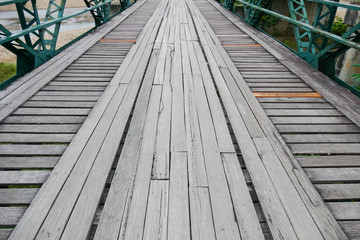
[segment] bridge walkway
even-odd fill
[[[357,201],[360,197],[359,120],[359,100],[302,62],[274,41],[247,26],[211,0],[149,0],[138,2],[111,22],[20,80],[1,93],[0,155],[0,239],[32,239],[144,239],[247,239],[359,239],[360,207]]]

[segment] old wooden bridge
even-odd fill
[[[213,0],[141,0],[91,34],[12,84],[0,93],[0,186],[0,239],[210,239],[360,239],[360,100],[303,61],[273,39],[247,25]]]

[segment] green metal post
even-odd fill
[[[288,0],[288,4],[290,15],[291,18],[300,22],[307,24],[309,24],[309,23],[305,6],[304,0]],[[315,48],[313,47],[309,44],[309,40],[311,36],[311,32],[301,29],[296,25],[294,25],[294,31],[295,39],[297,44],[298,52],[308,52],[315,53]]]
[[[56,0],[49,0],[49,2],[44,22],[58,18],[63,17],[66,1],[67,0],[61,0],[60,4],[56,4]],[[60,30],[61,22],[55,24],[54,30],[52,31],[48,28],[45,29],[45,31],[49,36],[50,34],[50,39],[46,39],[45,42],[48,47],[49,45],[48,49],[53,50],[57,49],[56,48],[57,41]]]

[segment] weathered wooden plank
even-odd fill
[[[279,117],[270,117],[271,121],[275,124],[348,124],[352,123],[352,121],[345,117],[326,117],[320,116],[312,117],[306,116],[308,117],[294,117],[296,116],[286,117],[283,116]]]
[[[49,169],[54,167],[59,159],[59,157],[9,157],[11,156],[7,157],[2,156],[1,158],[0,156],[0,165],[2,169],[39,169]]]
[[[94,238],[97,239],[112,239],[118,237],[123,218],[125,222],[127,213],[123,213],[127,211],[127,200],[128,198],[127,193],[132,191],[131,187],[136,169],[137,161],[132,160],[138,158],[138,147],[140,147],[142,129],[145,118],[146,111],[144,110],[147,106],[151,88],[151,85],[155,71],[153,71],[145,77],[143,86],[139,94],[139,98],[135,109],[134,116],[137,116],[131,122],[129,130],[132,134],[127,137],[116,169],[116,175],[114,176],[107,200],[104,207],[104,211],[101,218],[96,232]],[[118,192],[126,193],[118,197]],[[146,63],[148,59],[145,59],[144,70],[145,72]],[[155,68],[149,66],[151,70]]]
[[[323,103],[327,102],[322,98],[316,97],[298,97],[294,98],[288,97],[271,97],[267,98],[257,98],[257,100],[261,103],[301,103]]]
[[[188,165],[189,175],[189,184],[191,187],[200,186],[208,186],[207,176],[205,166],[202,142],[199,123],[197,114],[198,115],[196,103],[196,84],[194,87],[194,82],[201,82],[199,75],[199,69],[192,69],[196,71],[192,77],[191,72],[190,61],[189,57],[188,48],[187,42],[183,41],[181,43],[182,49],[183,71],[184,71],[183,76],[184,93],[185,103],[185,119],[187,138]]]
[[[50,144],[36,145],[4,144],[0,144],[0,154],[3,155],[54,155],[61,155],[65,150],[67,146],[68,145],[62,144]]]
[[[50,116],[55,115],[62,115],[87,116],[91,110],[87,108],[26,108],[20,107],[22,108],[19,108],[13,112],[13,115],[46,115]]]
[[[249,194],[247,194],[248,188],[246,184],[244,176],[236,154],[234,153],[223,153],[222,158],[230,189],[239,227],[241,235],[241,237],[245,239],[249,238],[260,239],[264,239],[260,224],[257,218],[256,214],[251,198]]]
[[[65,95],[63,96],[34,96],[29,100],[40,101],[81,101],[96,102],[99,98],[99,96],[75,96]]]
[[[289,147],[291,151],[295,154],[331,154],[329,153],[336,154],[359,154],[360,152],[360,144],[358,143],[329,143],[331,144],[325,143],[314,143],[310,144],[300,143],[298,144],[288,144]]]
[[[359,220],[360,218],[360,202],[327,202],[326,204],[334,215],[337,220],[349,221],[350,220]]]
[[[171,56],[170,49],[167,50],[165,70],[163,80],[163,88],[161,100],[161,108],[159,112],[159,117],[157,129],[157,135],[155,149],[153,168],[152,179],[169,179],[170,157],[170,145],[171,111],[171,104],[172,94],[170,82],[171,67]]]
[[[352,168],[308,168],[304,169],[309,178],[312,182],[355,182],[360,180],[360,168],[356,168],[350,167]]]
[[[42,124],[46,123],[51,124],[49,123],[56,124],[60,123],[63,124],[72,124],[83,123],[86,117],[87,116],[10,116],[6,118],[5,118],[2,123],[17,124],[25,123],[30,124],[38,124],[42,123]]]
[[[280,133],[358,133],[360,132],[360,128],[358,126],[354,125],[286,125],[280,124],[275,126]]]
[[[47,86],[43,88],[42,91],[104,91],[105,89],[105,87],[101,86]],[[113,75],[112,73],[111,75]]]
[[[360,221],[338,221],[340,226],[342,227],[346,233],[350,240],[351,239],[360,239]]]
[[[0,189],[0,204],[3,205],[7,205],[5,204],[12,205],[24,205],[29,204],[39,190],[38,188],[11,188],[9,189]]]
[[[332,155],[328,156],[297,156],[296,158],[299,162],[302,167],[360,167],[360,157],[357,155]]]
[[[262,103],[261,106],[265,109],[333,109],[333,106],[327,103]]]
[[[74,134],[12,134],[2,133],[4,134],[0,134],[0,142],[5,143],[67,143],[71,141],[74,136]]]
[[[169,186],[169,180],[152,180],[150,186],[148,203],[144,229],[144,234],[143,239],[150,240],[154,239],[165,240],[167,239],[167,226],[168,208]]]
[[[191,239],[190,234],[190,224],[188,194],[187,158],[185,152],[172,152],[171,157],[170,179],[169,196],[168,236],[170,240],[176,239],[183,240]]]
[[[301,82],[297,83],[273,83],[255,82],[248,82],[248,86],[251,88],[301,88],[308,87],[308,85],[304,83]]]
[[[268,115],[269,116],[343,116],[343,114],[337,110],[335,109],[295,109],[269,109],[265,109],[265,111]]]
[[[173,90],[172,99],[172,106],[171,129],[171,151],[186,151],[187,147],[185,134],[186,134],[184,114],[184,100],[183,85],[182,62],[181,55],[180,28],[179,19],[177,18],[175,19],[174,34],[174,46],[172,71],[171,80],[171,85]]]
[[[212,240],[216,239],[213,220],[210,201],[209,192],[208,188],[194,187],[190,187],[189,192],[190,204],[191,226],[191,235],[192,239],[207,239]]]
[[[0,230],[0,239],[7,239],[11,233],[13,229],[11,228],[3,228],[1,229]]]
[[[282,136],[287,143],[359,143],[360,141],[360,134],[303,134],[299,135],[291,134],[283,134]],[[313,146],[317,146],[319,145],[315,145]],[[320,145],[319,148],[321,147]]]
[[[95,103],[96,102],[81,102],[77,101],[70,102],[50,101],[28,101],[21,106],[23,107],[38,107],[57,108],[90,108],[94,107]]]
[[[34,124],[1,124],[0,127],[0,132],[6,133],[76,133],[80,127],[80,124],[65,124],[61,125],[47,124],[40,124],[42,125]]]
[[[360,198],[360,185],[359,183],[355,183],[353,184],[315,184],[315,188],[319,191],[319,193],[322,197],[324,199],[328,201],[347,200],[359,200]]]
[[[119,232],[125,232],[124,239],[143,239],[143,234],[146,215],[146,211],[149,191],[153,156],[156,134],[156,129],[158,118],[158,113],[159,111],[162,86],[158,85],[154,85],[151,94],[143,132],[141,150],[139,154],[139,159],[136,176],[135,177],[134,188],[130,202],[129,212],[126,224],[122,226],[123,230],[121,228]],[[167,216],[164,216],[165,220],[166,221]]]
[[[33,96],[101,96],[103,92],[95,91],[89,91],[85,92],[81,91],[71,91],[73,92],[65,91],[40,91]]]
[[[12,226],[16,225],[19,220],[25,211],[26,209],[26,207],[0,207],[0,226]]]
[[[32,170],[30,171],[0,171],[0,185],[35,185],[44,183],[45,181],[48,177],[51,171],[47,170]]]

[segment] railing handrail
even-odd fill
[[[337,35],[320,29],[312,26],[308,24],[295,20],[291,18],[278,13],[258,6],[247,2],[242,0],[237,0],[237,2],[239,2],[243,4],[263,12],[294,24],[297,25],[305,30],[315,33],[319,34],[335,41],[355,49],[360,50],[360,44],[341,37]],[[312,0],[315,1],[325,1],[323,0]],[[360,26],[360,23],[356,24]]]
[[[20,3],[25,1],[27,0],[2,0],[4,1],[0,1],[0,6],[8,5],[13,4]]]
[[[116,0],[108,0],[106,1],[98,4],[92,7],[87,8],[83,10],[60,18],[55,18],[57,19],[47,21],[34,26],[23,30],[20,30],[7,36],[3,37],[0,38],[0,45],[1,45],[5,43],[10,42],[14,40],[23,36],[41,29],[43,29],[55,24],[63,21],[91,11],[99,8],[105,5],[109,4]],[[5,2],[9,2],[14,3],[23,1],[25,0],[11,0]]]
[[[308,0],[306,1],[312,2],[324,4],[333,6],[345,8],[355,10],[360,11],[360,5],[351,4],[347,3],[343,3],[337,2],[326,0]]]

